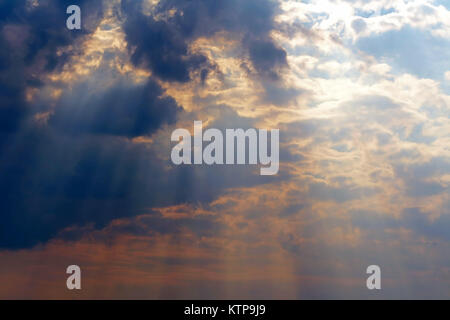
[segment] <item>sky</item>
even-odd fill
[[[450,2],[446,0],[112,0],[108,1],[0,0],[0,299],[450,299]],[[174,165],[171,161],[171,133],[178,128],[192,129],[197,119],[210,128],[280,129],[280,167],[277,175],[260,176],[258,165]],[[79,265],[82,271],[82,291],[66,289],[66,266]],[[74,3],[81,8],[82,30],[66,29],[66,8]],[[380,265],[382,290],[368,290],[366,269],[370,265]]]

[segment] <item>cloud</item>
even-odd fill
[[[447,11],[426,1],[249,1],[164,0],[103,2],[106,7],[88,12],[86,32],[72,33],[49,27],[66,17],[63,4],[41,1],[0,2],[0,109],[0,149],[0,219],[1,297],[71,297],[56,275],[74,260],[85,266],[82,297],[255,298],[374,298],[365,288],[365,267],[376,262],[382,267],[385,298],[448,297],[448,242],[449,134],[449,96],[443,91],[447,50],[445,40]],[[205,128],[280,128],[280,171],[277,176],[261,177],[257,166],[174,166],[170,161],[170,134],[174,128],[192,129],[193,120],[202,120]]]
[[[190,35],[187,29],[180,29],[181,25],[198,22],[187,20],[192,8],[186,6],[186,16],[174,16],[166,21],[155,17],[176,2],[161,3],[155,16],[144,16],[138,3],[122,3],[122,8],[127,17],[123,25],[131,61],[135,67],[145,67],[153,72],[145,81],[122,74],[118,68],[123,67],[111,55],[121,57],[120,46],[111,51],[106,50],[92,53],[88,41],[105,35],[93,31],[101,19],[118,19],[103,15],[101,3],[80,2],[86,27],[79,33],[69,31],[63,26],[54,30],[57,20],[65,21],[65,2],[52,3],[44,1],[29,7],[25,1],[3,7],[9,19],[2,20],[0,39],[5,45],[0,51],[2,116],[0,121],[2,133],[0,143],[4,152],[0,164],[1,172],[7,172],[0,181],[2,221],[0,246],[4,248],[18,248],[29,247],[56,237],[61,230],[70,226],[92,225],[98,229],[117,218],[135,216],[154,206],[211,201],[228,187],[259,184],[274,180],[258,177],[255,166],[250,168],[173,167],[168,160],[170,146],[167,134],[183,112],[181,107],[159,84],[158,79],[184,83],[190,80],[190,73],[201,67],[208,67],[208,62],[203,55],[189,53],[189,44],[204,33],[204,27]],[[209,2],[191,2],[212,11],[211,21],[220,14],[224,19],[216,31],[237,26],[226,21],[232,8],[224,3],[216,7]],[[262,17],[253,18],[249,16],[241,25],[252,35],[266,37],[270,27],[264,29],[261,24],[272,25]],[[217,108],[219,123],[228,128],[233,123],[254,123],[225,108]],[[94,61],[100,61],[96,70],[88,69],[79,79],[77,69]],[[250,14],[256,3],[240,5],[243,16]],[[271,16],[273,5],[268,2],[257,9]],[[150,143],[138,143],[132,139],[152,135]],[[30,90],[40,94],[29,96]],[[51,94],[59,90],[55,99]],[[26,13],[15,16],[21,10]]]
[[[359,39],[356,43],[357,47],[381,60],[389,63],[395,67],[399,72],[407,72],[421,77],[430,78],[442,78],[442,71],[450,68],[448,52],[450,47],[450,42],[439,37],[434,36],[427,31],[407,26],[399,30],[393,30],[374,36]]]
[[[253,41],[250,45],[250,57],[256,70],[261,74],[266,75],[270,78],[277,79],[279,73],[282,68],[287,66],[286,53],[283,48],[277,48],[272,42],[268,41]]]
[[[350,215],[352,224],[357,227],[369,230],[372,236],[388,236],[391,231],[402,228],[413,231],[416,237],[425,237],[431,240],[442,240],[447,241],[450,239],[447,231],[450,225],[450,216],[448,212],[434,219],[431,218],[429,212],[424,212],[419,208],[405,208],[402,212],[401,217],[397,218],[372,211],[350,211]],[[378,231],[381,235],[375,235]]]
[[[154,74],[164,80],[185,82],[190,80],[190,72],[199,68],[207,63],[207,58],[200,54],[194,54],[188,53],[188,48],[186,40],[175,27],[164,21],[156,21],[153,17],[144,15],[139,11],[134,10],[131,14],[127,9],[131,6],[133,9],[136,5],[133,0],[133,4],[123,4],[123,8],[129,17],[123,27],[126,34],[126,40],[129,47],[133,52],[130,60],[136,65],[142,65],[151,69]]]
[[[404,181],[407,194],[413,197],[424,197],[432,195],[441,194],[448,190],[448,187],[446,187],[439,181],[441,176],[445,175],[450,173],[450,162],[444,157],[435,157],[426,162],[422,162],[407,164],[400,163],[395,166],[396,174]]]
[[[83,108],[60,106],[49,120],[49,125],[43,126],[38,123],[31,123],[14,136],[14,140],[3,146],[4,153],[0,163],[0,170],[5,173],[0,181],[2,223],[0,227],[0,248],[18,248],[31,247],[57,237],[60,231],[68,227],[92,225],[94,229],[102,228],[114,219],[135,216],[147,212],[148,208],[186,203],[209,203],[218,197],[228,188],[263,184],[287,178],[286,173],[273,177],[261,177],[257,166],[173,166],[169,159],[171,148],[169,134],[171,130],[152,133],[153,143],[138,143],[131,139],[137,133],[134,124],[139,122],[139,117],[145,120],[145,133],[150,134],[158,127],[150,125],[160,118],[155,117],[146,118],[145,108],[155,99],[157,107],[166,108],[176,106],[169,97],[158,101],[159,88],[151,83],[130,89],[113,87],[119,94],[112,99],[106,98],[109,104],[89,103]],[[251,124],[250,119],[241,118],[229,109],[223,107],[212,110],[217,116],[217,126],[230,127],[231,123]],[[128,98],[146,102],[136,106],[118,100]],[[133,117],[130,125],[129,119],[124,119],[123,114],[128,112],[131,107]],[[118,110],[107,112],[104,108],[113,106],[116,101]],[[145,98],[139,97],[136,92],[143,94]],[[108,97],[109,91],[100,97]],[[105,113],[99,114],[97,108]],[[105,119],[111,121],[104,124]]]
[[[105,90],[97,90],[87,97],[83,86],[73,90],[69,96],[65,97],[61,104],[49,118],[49,124],[61,131],[77,134],[83,133],[108,134],[131,137],[150,135],[156,131],[162,124],[170,125],[175,123],[177,114],[183,109],[169,96],[163,96],[164,92],[154,80],[149,79],[145,84],[130,86],[124,83],[119,83]],[[84,92],[85,97],[82,104],[75,98]]]
[[[358,18],[358,19],[353,20],[352,24],[351,25],[353,29],[354,29],[356,33],[359,33],[365,30],[366,28],[366,24],[363,19]]]
[[[191,52],[188,47],[194,40],[203,37],[212,37],[219,32],[224,31],[234,34],[249,52],[249,57],[255,69],[262,75],[276,76],[279,68],[286,66],[286,53],[283,49],[275,45],[269,34],[271,30],[275,28],[274,19],[277,7],[276,3],[270,0],[224,1],[213,1],[197,0],[187,2],[183,1],[167,0],[160,1],[153,9],[150,15],[144,15],[142,1],[123,1],[122,10],[127,18],[124,27],[127,42],[132,55],[132,60],[135,65],[143,65],[151,69],[154,74],[164,80],[185,82],[190,80],[190,73],[201,68],[204,77],[208,69],[213,70],[213,62],[209,61],[204,54]]]
[[[86,1],[78,1],[86,8],[85,17],[85,27],[82,32],[71,32],[64,27],[64,22],[66,18],[66,8],[70,1],[42,1],[36,6],[29,6],[29,2],[24,0],[17,1],[2,1],[1,5],[2,17],[0,21],[0,99],[2,103],[0,107],[0,131],[5,133],[12,132],[18,129],[22,121],[29,111],[29,107],[26,98],[26,88],[39,88],[42,84],[42,78],[48,73],[62,67],[68,60],[69,56],[77,54],[67,48],[76,41],[90,33],[98,22],[102,12],[102,6],[101,1],[94,3]]]
[[[316,183],[310,183],[308,187],[309,187],[309,196],[325,201],[332,200],[338,202],[345,202],[350,200],[359,198],[369,196],[376,193],[376,189],[360,188],[346,184],[337,186],[330,186],[321,182]]]

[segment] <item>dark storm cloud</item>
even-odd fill
[[[187,203],[193,204],[210,202],[230,187],[249,186],[270,182],[281,177],[266,177],[255,174],[246,166],[172,166],[169,160],[161,160],[158,150],[147,148],[145,144],[135,144],[126,139],[110,135],[62,135],[54,127],[30,128],[20,133],[4,148],[0,162],[0,191],[2,199],[0,203],[1,220],[0,229],[0,248],[18,248],[29,247],[56,237],[66,227],[91,225],[96,229],[104,228],[111,221],[118,218],[131,217],[148,212],[148,208]],[[187,228],[196,232],[207,222],[196,220],[186,224]],[[161,226],[165,228],[170,226],[161,222]],[[169,224],[175,228],[180,225]]]
[[[64,64],[73,52],[58,51],[71,44],[77,39],[87,34],[98,22],[102,12],[101,1],[39,1],[39,6],[33,6],[30,1],[21,0],[13,1],[1,0],[0,6],[0,133],[12,132],[17,129],[23,119],[27,114],[28,108],[25,98],[25,88],[30,87],[39,87],[41,83],[40,77]],[[77,4],[86,9],[84,17],[85,21],[83,31],[72,32],[66,29],[65,22],[67,17],[66,9],[69,4]]]
[[[163,96],[163,91],[157,83],[149,79],[146,84],[130,87],[124,83],[120,83],[112,88],[103,91],[98,89],[89,96],[84,95],[83,102],[80,106],[80,101],[75,97],[81,95],[84,88],[78,88],[70,97],[65,97],[65,101],[55,112],[51,117],[49,123],[62,131],[73,133],[86,133],[107,134],[131,137],[151,134],[163,124],[175,124],[177,113],[182,109],[171,96]]]
[[[173,166],[167,158],[171,151],[170,140],[157,143],[166,145],[161,147],[133,143],[129,138],[142,135],[152,135],[163,125],[174,123],[181,110],[173,98],[168,97],[154,79],[188,81],[191,72],[198,70],[203,81],[214,65],[201,55],[191,54],[187,49],[190,42],[201,36],[211,36],[222,30],[234,32],[249,42],[244,44],[250,55],[251,46],[256,43],[268,43],[275,6],[272,1],[161,1],[157,12],[162,13],[177,6],[181,9],[172,16],[161,20],[142,15],[138,1],[122,3],[127,18],[124,27],[133,63],[144,65],[152,70],[152,77],[145,85],[135,85],[120,80],[106,89],[92,82],[72,85],[70,89],[64,91],[54,110],[44,103],[30,105],[26,98],[26,89],[44,87],[44,76],[50,72],[57,71],[69,62],[70,55],[78,54],[82,38],[94,28],[85,28],[80,32],[68,31],[65,26],[67,1],[39,1],[39,6],[30,8],[26,1],[0,1],[0,45],[0,195],[0,248],[19,248],[30,247],[58,236],[61,231],[70,226],[103,228],[114,219],[131,217],[148,212],[148,208],[186,203],[193,204],[210,202],[230,187],[250,186],[287,178],[283,174],[273,177],[259,176],[257,166]],[[252,126],[252,120],[240,117],[226,108],[217,108],[218,126],[233,127],[237,124]],[[83,23],[94,26],[101,14],[100,2],[69,1],[82,7]],[[255,66],[279,67],[283,54],[275,49],[267,59],[260,53],[253,55]],[[207,220],[177,222],[171,226],[179,228],[181,223],[196,233],[211,226]],[[47,124],[31,121],[35,112],[50,111]],[[155,218],[150,221],[163,230],[171,227]]]
[[[64,114],[66,106],[60,105],[63,113],[50,119],[51,125],[45,126],[30,123],[5,141],[0,159],[0,186],[1,202],[0,247],[12,249],[30,247],[59,236],[61,231],[72,226],[71,237],[76,238],[84,234],[86,225],[95,230],[103,228],[115,219],[132,217],[149,213],[149,208],[183,204],[209,203],[230,187],[251,186],[286,179],[282,174],[275,177],[258,176],[256,166],[175,166],[166,158],[171,152],[170,140],[164,140],[157,143],[167,144],[160,147],[132,143],[128,138],[111,134],[93,134],[91,130],[67,133],[62,125],[72,113],[77,120],[76,112]],[[216,227],[212,220],[196,219],[187,221],[169,222],[155,216],[149,219],[155,232],[177,231],[182,225],[195,233]],[[233,110],[222,107],[214,110],[220,120],[216,125],[227,127],[232,123],[251,124],[251,119],[239,117]],[[93,109],[98,107],[94,104],[89,104]],[[82,107],[80,112],[87,112]]]
[[[189,81],[189,72],[200,69],[203,80],[208,71],[213,65],[205,56],[189,52],[188,46],[191,42],[200,37],[210,37],[220,31],[227,31],[235,34],[242,42],[242,46],[248,50],[249,57],[255,69],[260,75],[276,78],[280,69],[287,66],[286,53],[283,49],[276,46],[268,34],[274,29],[274,16],[278,8],[276,2],[269,0],[219,0],[215,1],[205,0],[184,1],[176,0],[166,0],[160,1],[152,15],[143,15],[142,10],[142,1],[122,0],[122,7],[126,20],[124,27],[127,42],[132,53],[132,61],[137,65],[144,65],[151,69],[160,79],[184,82]]]
[[[135,11],[132,17],[128,18],[123,28],[127,36],[126,38],[128,46],[135,49],[131,57],[131,61],[136,65],[142,65],[152,70],[156,76],[164,80],[173,81],[186,82],[190,80],[189,72],[196,69],[207,63],[207,58],[199,54],[192,54],[188,53],[187,43],[185,39],[174,26],[164,21],[157,21],[152,17],[143,15],[140,11]]]
[[[51,238],[62,228],[75,224],[95,223],[101,225],[108,222],[112,218],[126,212],[130,214],[133,209],[128,202],[136,170],[134,157],[139,157],[141,150],[119,141],[100,139],[91,136],[83,139],[73,139],[69,136],[59,135],[50,128],[28,128],[15,135],[13,140],[4,148],[0,164],[2,175],[0,181],[2,223],[0,227],[0,246],[10,248],[26,247]]]
[[[287,64],[286,53],[284,49],[277,47],[272,41],[266,40],[256,40],[251,42],[249,47],[250,53],[250,58],[254,66],[258,73],[273,79],[278,79],[279,70],[288,65]]]

